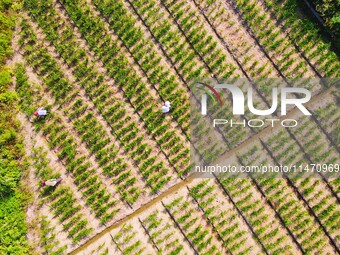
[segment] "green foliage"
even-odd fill
[[[339,12],[340,4],[338,0],[311,0],[317,11],[324,20],[327,27],[331,29],[335,34],[335,35],[340,36],[340,16]]]
[[[13,33],[14,25],[14,19],[12,15],[11,14],[12,10],[11,9],[12,0],[2,0],[0,3],[0,65],[3,65],[5,61],[12,53],[11,42]]]
[[[15,254],[19,255],[24,254],[29,254],[29,248],[26,238],[27,229],[25,223],[25,214],[24,209],[22,203],[22,196],[20,191],[15,191],[13,195],[7,197],[0,200],[0,254]]]
[[[10,75],[9,70],[5,69],[0,72],[0,109],[1,113],[0,126],[0,146],[1,150],[0,161],[0,197],[3,197],[11,193],[13,188],[15,187],[21,171],[19,166],[17,160],[21,155],[20,148],[17,143],[17,137],[16,130],[18,127],[16,122],[12,117],[13,111],[9,106],[15,104],[16,94],[7,90],[9,85],[10,79]]]
[[[16,132],[19,126],[15,119],[13,118],[13,114],[15,114],[15,107],[12,107],[15,105],[17,97],[15,93],[9,91],[8,89],[10,82],[10,75],[8,69],[3,69],[0,73],[1,80],[0,81],[0,110],[1,114],[0,125],[0,146],[1,150],[0,161],[0,198],[8,195],[12,193],[13,188],[15,188],[20,177],[21,168],[20,164],[18,160],[22,157],[22,145],[20,144],[20,140]]]
[[[7,68],[3,66],[6,60],[12,55],[11,43],[14,25],[14,17],[12,8],[12,0],[2,0],[0,3],[0,254],[9,255],[15,254],[19,255],[24,254],[30,254],[30,249],[26,239],[27,229],[25,222],[24,194],[20,187],[19,183],[22,171],[26,167],[22,159],[24,155],[22,140],[18,134],[19,124],[15,118],[16,110],[17,97],[16,93],[9,90],[11,82],[11,71]]]
[[[18,133],[19,125],[14,117],[16,112],[15,107],[17,97],[15,93],[9,91],[10,79],[10,71],[4,68],[0,72],[0,132],[0,146],[1,150],[0,159],[0,254],[23,254],[29,251],[28,244],[25,236],[27,231],[25,223],[25,215],[22,197],[22,193],[19,188],[19,182],[22,171],[25,167],[22,160],[24,154],[22,141]]]

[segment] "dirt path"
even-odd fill
[[[77,186],[73,183],[73,179],[64,166],[58,158],[55,153],[50,150],[48,145],[42,135],[41,132],[37,133],[34,131],[33,127],[21,113],[20,116],[20,120],[25,128],[25,134],[29,135],[34,141],[33,147],[31,146],[30,148],[34,148],[41,147],[47,152],[46,157],[50,162],[50,167],[55,170],[56,173],[60,173],[63,179],[62,183],[70,187],[74,193],[78,203],[81,205],[84,210],[82,212],[88,220],[91,226],[95,229],[99,228],[99,230],[104,228],[104,226],[99,226],[101,225],[99,221],[91,211],[89,207],[85,202],[82,194],[78,191]],[[34,183],[38,183],[40,181],[35,178]]]
[[[39,245],[40,237],[39,225],[38,194],[38,187],[33,180],[35,177],[33,168],[30,163],[30,165],[27,172],[23,176],[22,182],[28,189],[32,194],[32,202],[28,205],[26,213],[26,220],[28,228],[27,231],[27,238],[32,248],[37,251],[38,255],[42,252]],[[30,159],[30,155],[32,155],[33,142],[34,136],[32,127],[24,125],[26,119],[24,115],[19,112],[16,117],[21,124],[21,133],[23,138],[23,142],[25,146],[25,154],[28,160]],[[19,51],[18,41],[19,35],[19,28],[20,27],[16,26],[14,32],[12,43],[12,48],[14,52],[13,57],[7,60],[6,65],[12,69],[18,63],[23,62],[23,58]],[[15,79],[12,79],[12,85],[11,89],[15,91],[16,83]]]
[[[37,185],[37,181],[35,177],[34,170],[30,161],[30,165],[28,169],[28,174],[22,182],[32,191],[33,196],[33,200],[27,209],[26,214],[26,220],[28,227],[27,239],[33,248],[39,253],[42,253],[39,245],[40,237],[40,223],[39,225],[40,212],[38,204],[39,200],[39,196],[38,192],[39,186]],[[34,136],[34,132],[32,126],[27,125],[26,117],[22,114],[18,112],[17,118],[20,122],[22,127],[21,132],[23,135],[25,147],[26,152],[25,153],[28,159],[31,158],[33,145],[35,137]]]
[[[33,148],[42,148],[46,153],[47,151],[46,158],[50,161],[49,165],[54,171],[54,173],[59,173],[63,179],[62,186],[71,188],[73,195],[76,199],[76,203],[80,205],[81,207],[80,213],[85,216],[89,224],[89,227],[92,227],[94,231],[90,235],[94,235],[106,228],[100,223],[86,203],[83,196],[73,182],[73,178],[69,175],[61,162],[58,158],[49,148],[42,134],[35,132],[32,124],[28,121],[26,116],[19,113],[18,118],[22,124],[23,128],[23,132],[25,135],[25,142],[27,150],[27,154],[31,159],[34,155]],[[30,167],[29,183],[34,191],[34,201],[27,211],[27,218],[33,222],[38,220],[44,215],[50,223],[55,229],[55,233],[57,233],[59,243],[62,245],[67,245],[67,249],[69,252],[87,240],[83,240],[75,246],[68,237],[68,234],[62,230],[62,224],[53,216],[53,212],[49,207],[49,203],[39,206],[38,203],[41,199],[39,197],[39,186],[38,184],[40,181],[35,174],[32,165]],[[36,244],[41,239],[37,236],[33,236],[34,238],[33,243]],[[40,248],[37,244],[37,249],[39,252]]]
[[[88,220],[91,227],[95,230],[94,234],[104,227],[100,226],[99,222],[90,211],[82,199],[82,195],[78,192],[74,184],[70,181],[70,177],[65,174],[66,171],[57,158],[49,149],[41,135],[36,133],[33,127],[27,117],[21,113],[17,116],[22,125],[22,131],[24,135],[24,138],[27,155],[30,159],[34,157],[33,149],[35,148],[42,147],[47,154],[46,158],[50,160],[49,166],[54,169],[54,173],[60,173],[63,179],[62,185],[71,187],[75,196],[77,201],[82,207],[81,212]],[[35,175],[35,171],[31,161],[29,179],[28,184],[29,182],[34,194],[34,200],[27,210],[27,221],[37,225],[33,226],[39,228],[40,224],[38,223],[43,216],[47,217],[47,218],[55,229],[59,241],[63,244],[68,244],[69,250],[73,247],[66,233],[62,230],[61,224],[52,216],[53,214],[49,207],[49,203],[42,205],[37,205],[41,200],[39,193],[39,187],[38,183],[40,182],[39,178]],[[34,229],[28,234],[29,239],[37,249],[38,252],[41,252],[41,247],[39,246],[40,238],[39,233],[36,233]]]

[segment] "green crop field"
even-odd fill
[[[331,0],[332,7],[321,9],[324,1],[318,0],[317,11],[321,12],[327,29],[313,20],[297,0],[4,0],[0,4],[0,65],[0,255],[47,254],[120,254],[129,255],[226,254],[237,255],[250,254],[340,254],[340,178],[326,176],[321,170],[312,176],[295,175],[259,178],[235,178],[223,176],[212,178],[194,178],[191,174],[190,150],[193,143],[199,149],[209,145],[209,153],[202,156],[213,160],[215,155],[222,155],[235,164],[250,165],[306,165],[316,163],[340,166],[340,125],[339,62],[336,39],[326,33],[338,34],[338,4]],[[213,139],[200,124],[192,131],[191,124],[199,119],[190,112],[191,81],[206,78],[216,81],[239,77],[252,83],[255,92],[254,103],[260,109],[270,105],[272,86],[265,78],[280,78],[284,87],[303,87],[302,79],[307,80],[312,99],[307,106],[312,116],[297,115],[291,108],[288,113],[299,121],[298,127],[219,128],[219,136],[224,142],[222,147],[212,143]],[[231,100],[211,118],[232,115]],[[60,177],[64,179],[55,187],[42,186],[41,181]],[[38,120],[32,114],[42,105],[48,112],[47,116]],[[171,102],[171,113],[162,114],[160,108],[167,101]],[[249,110],[242,118],[245,122],[256,117]],[[199,132],[199,141],[194,140],[192,132]]]

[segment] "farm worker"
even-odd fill
[[[170,110],[171,105],[169,101],[166,101],[164,105],[163,105],[161,109],[163,113],[168,113]]]
[[[39,117],[37,118],[43,117],[47,115],[47,110],[46,110],[42,107],[40,107],[35,113],[34,111],[34,116]]]
[[[41,182],[43,186],[52,186],[52,187],[56,185],[57,183],[61,182],[62,178],[61,177],[57,179],[52,179],[45,181],[44,180]]]

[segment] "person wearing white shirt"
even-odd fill
[[[171,105],[169,101],[166,101],[164,105],[163,105],[161,109],[163,113],[168,113],[170,110]]]
[[[44,186],[49,186],[54,187],[54,186],[62,181],[62,178],[61,177],[57,179],[54,179],[56,178],[48,180],[44,181],[46,180],[41,181],[43,187]]]
[[[34,111],[34,116],[38,117],[38,119],[41,117],[45,117],[47,114],[47,110],[46,110],[42,107],[40,107],[35,113]]]

